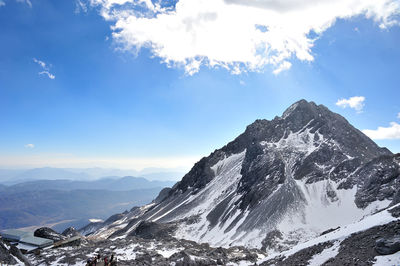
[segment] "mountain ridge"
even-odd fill
[[[399,167],[396,156],[385,148],[381,148],[359,130],[355,128],[343,117],[322,105],[300,100],[289,107],[282,115],[271,120],[258,120],[246,127],[245,131],[226,145],[199,160],[189,172],[155,203],[129,214],[124,218],[126,222],[101,228],[95,235],[112,238],[130,234],[143,221],[165,224],[172,223],[176,224],[175,237],[208,243],[215,246],[246,245],[251,247],[266,248],[269,242],[277,242],[273,245],[279,249],[286,248],[305,239],[309,239],[328,229],[350,223],[389,205],[398,190],[398,180]],[[381,189],[369,193],[379,171],[388,177]],[[386,169],[376,170],[376,165],[385,161],[392,169],[390,173],[385,173]],[[368,177],[359,178],[361,171],[373,173]],[[375,163],[367,163],[375,159]]]

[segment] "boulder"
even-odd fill
[[[377,253],[378,253],[381,255],[388,255],[393,254],[399,251],[400,251],[400,236],[393,236],[395,237],[387,238],[388,239],[381,238],[376,241],[375,249]]]
[[[66,229],[62,232],[62,235],[68,238],[76,236],[80,236],[81,235],[74,227],[70,227]]]
[[[36,230],[35,229],[34,236],[49,239],[55,241],[55,242],[58,241],[66,239],[66,237],[58,233],[52,229],[47,227],[43,227]]]

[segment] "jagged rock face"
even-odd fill
[[[130,235],[139,237],[147,239],[155,239],[159,238],[164,239],[170,237],[175,230],[176,225],[172,224],[163,224],[145,221],[142,221],[135,229]]]
[[[73,227],[69,227],[63,231],[62,234],[64,236],[69,238],[71,237],[78,236],[81,234]]]
[[[172,189],[167,187],[167,188],[162,189],[156,199],[154,199],[154,203],[156,203],[157,204],[162,202],[165,198],[169,196],[169,194],[172,190]]]
[[[280,249],[319,234],[325,230],[356,221],[365,215],[381,207],[385,207],[394,199],[400,199],[399,188],[399,159],[388,150],[377,146],[374,142],[347,122],[343,117],[330,111],[324,106],[302,100],[287,109],[281,117],[277,117],[272,120],[257,120],[246,128],[245,132],[224,147],[201,159],[172,189],[160,196],[162,200],[156,201],[142,210],[142,214],[133,216],[131,221],[127,220],[118,222],[119,234],[112,230],[113,236],[128,234],[144,220],[160,223],[176,222],[178,226],[175,235],[182,238],[209,243],[216,246],[243,245],[259,247],[279,247]],[[276,232],[274,239],[281,243],[267,243],[271,232]],[[101,234],[106,237],[110,235],[104,227]]]
[[[377,200],[392,199],[394,200],[393,204],[398,203],[395,194],[400,191],[400,154],[383,156],[374,159],[359,169],[350,180],[357,184],[359,188],[356,195],[356,205],[364,209],[370,203]]]
[[[58,233],[52,229],[47,227],[43,227],[35,230],[34,235],[34,236],[43,238],[50,239],[54,241],[57,241],[64,240],[66,237]]]
[[[17,262],[15,258],[13,257],[8,248],[2,240],[0,238],[0,264],[10,265],[14,265],[18,263]]]

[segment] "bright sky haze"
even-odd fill
[[[272,119],[296,101],[303,99],[321,104],[342,115],[353,125],[375,140],[381,146],[385,146],[393,152],[400,152],[400,24],[400,2],[390,0],[293,0],[284,2],[276,0],[183,0],[177,1],[123,0],[58,1],[42,0],[0,0],[0,168],[8,168],[53,166],[58,167],[108,167],[140,169],[145,167],[188,168],[200,158],[221,147],[244,131],[247,125],[258,119]]]

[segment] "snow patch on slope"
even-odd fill
[[[382,256],[377,256],[375,257],[376,261],[375,261],[374,265],[379,266],[396,266],[400,265],[400,251],[398,252],[390,255]]]
[[[351,189],[337,189],[338,184],[330,180],[324,180],[309,184],[301,180],[296,180],[295,182],[302,192],[305,198],[305,207],[301,209],[297,209],[295,213],[287,213],[278,225],[277,229],[281,231],[288,239],[292,238],[306,240],[316,236],[328,229],[353,223],[358,221],[364,217],[386,207],[390,204],[391,200],[376,201],[370,204],[367,208],[363,209],[358,208],[354,201],[357,190],[356,185]],[[327,191],[337,196],[332,198],[328,196]]]
[[[334,258],[339,252],[340,245],[341,241],[336,241],[334,245],[331,247],[324,250],[320,253],[313,256],[309,262],[309,265],[307,266],[317,266],[321,265],[331,258]]]
[[[320,144],[324,142],[324,136],[317,131],[314,133],[310,133],[311,129],[306,126],[298,132],[290,132],[287,137],[283,136],[279,141],[275,142],[261,141],[260,144],[267,147],[268,149],[281,150],[289,149],[292,151],[297,151],[302,153],[306,155],[306,156],[310,154],[318,148]]]
[[[259,263],[266,261],[275,257],[275,256],[282,255],[286,257],[292,255],[301,250],[324,242],[331,241],[342,241],[354,233],[366,230],[372,227],[382,225],[389,223],[393,221],[400,220],[400,218],[395,218],[387,211],[400,205],[398,204],[387,209],[371,215],[365,217],[359,221],[350,224],[342,227],[330,233],[317,237],[305,242],[299,244],[286,251],[279,253],[274,253],[270,255],[264,259],[259,261]]]
[[[241,178],[241,174],[240,173],[242,164],[247,150],[245,150],[238,154],[234,154],[221,160],[211,167],[216,175],[214,179],[203,189],[197,194],[191,196],[185,203],[190,204],[188,203],[196,202],[196,207],[179,218],[183,218],[198,215],[199,219],[197,223],[181,226],[177,231],[175,236],[178,238],[182,238],[200,242],[207,242],[213,245],[223,245],[230,242],[232,237],[236,233],[236,229],[240,223],[245,219],[245,214],[233,229],[228,232],[224,232],[227,228],[241,213],[237,211],[223,224],[219,223],[212,228],[206,216],[221,202],[234,193]],[[230,206],[238,199],[237,195],[229,202],[228,206]]]

